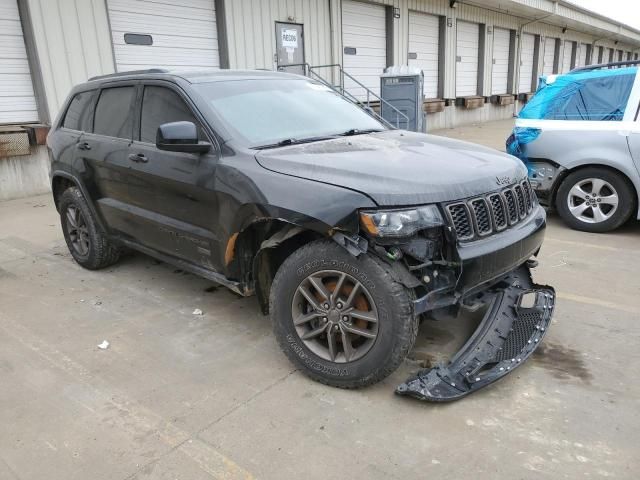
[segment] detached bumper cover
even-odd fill
[[[425,401],[444,402],[459,399],[500,379],[522,364],[533,352],[541,342],[547,331],[550,324],[555,302],[555,291],[550,287],[533,284],[528,268],[521,267],[510,274],[495,287],[485,292],[482,299],[489,304],[486,314],[475,332],[448,365],[422,370],[413,378],[397,387],[396,393],[411,396]]]

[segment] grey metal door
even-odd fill
[[[278,70],[292,73],[303,74],[305,73],[303,65],[305,61],[304,51],[303,24],[276,22],[276,61]]]

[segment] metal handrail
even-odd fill
[[[369,114],[391,128],[399,128],[403,120],[408,127],[409,123],[409,117],[371,90],[343,69],[340,64],[332,64],[312,66],[307,63],[287,65],[287,67],[302,67],[304,75],[319,81],[341,95],[352,103],[362,108]],[[394,125],[379,114],[371,107],[371,96],[378,100],[381,106],[384,105],[396,113],[396,124]],[[345,89],[344,82],[345,76],[361,88],[365,90],[367,94],[366,102],[363,102],[350,92]],[[339,85],[337,86],[323,78],[316,70],[337,67],[339,75]]]

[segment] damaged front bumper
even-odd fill
[[[420,371],[415,377],[397,387],[396,393],[411,396],[425,401],[444,402],[461,398],[500,379],[522,364],[533,352],[541,342],[549,327],[555,303],[555,291],[552,287],[535,285],[532,280],[528,267],[522,266],[506,276],[497,284],[477,296],[476,301],[488,305],[483,319],[473,335],[448,364]]]

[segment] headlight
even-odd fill
[[[444,225],[444,221],[438,209],[434,204],[412,209],[394,210],[364,211],[360,211],[360,224],[371,236],[388,237],[402,237],[409,236],[422,229]]]

